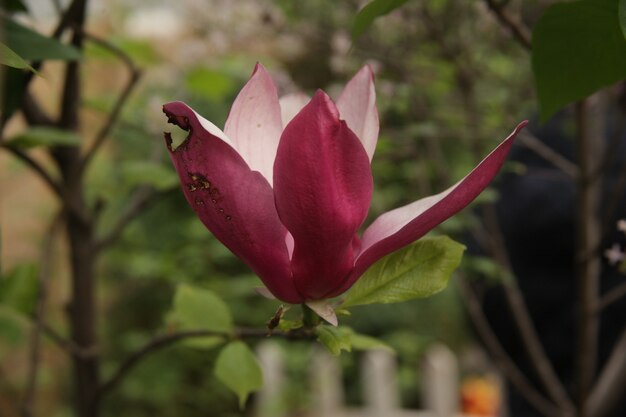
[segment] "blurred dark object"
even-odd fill
[[[575,374],[577,281],[575,267],[575,233],[576,187],[575,180],[530,149],[517,143],[508,159],[524,165],[523,173],[506,173],[497,186],[500,197],[495,206],[495,212],[512,270],[516,277],[538,335],[555,370],[571,396],[575,398]],[[626,235],[616,229],[617,220],[626,218],[626,186],[614,192],[626,163],[626,137],[615,137],[623,110],[613,108],[607,119],[607,147],[610,151],[603,169],[601,220],[605,226],[599,254],[617,243],[623,248],[626,241]],[[495,333],[506,351],[539,391],[544,392],[518,331],[502,287],[478,284],[483,292],[483,309]],[[575,158],[574,122],[572,113],[563,112],[544,125],[532,122],[528,130],[544,144],[574,163]],[[622,299],[602,309],[598,358],[599,372],[607,360],[613,347],[626,326],[626,299]],[[541,416],[514,387],[510,385],[508,400],[511,417],[530,417]],[[601,295],[626,282],[626,277],[602,255]],[[617,408],[606,417],[626,417],[626,396]],[[469,245],[471,253],[486,253],[474,242]]]

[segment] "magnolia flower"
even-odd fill
[[[413,242],[470,203],[490,182],[501,167],[517,133],[526,123],[521,124],[467,176],[446,190],[383,214],[360,234],[359,230],[367,215],[372,195],[373,185],[370,163],[376,146],[379,127],[372,70],[366,65],[350,80],[335,104],[324,91],[318,90],[310,100],[303,95],[287,96],[279,100],[276,86],[262,65],[257,64],[251,77],[234,102],[223,131],[180,101],[164,105],[163,109],[170,122],[189,132],[183,143],[173,150],[170,134],[164,133],[172,161],[179,175],[185,197],[206,227],[226,246],[252,269],[275,297],[288,303],[307,303],[337,296],[349,289],[369,267],[382,257]]]

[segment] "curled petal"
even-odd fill
[[[259,171],[272,185],[273,165],[276,151],[282,130],[281,111],[278,99],[276,86],[270,76],[262,65],[257,64],[250,79],[239,93],[232,107],[225,125],[224,132],[232,140],[235,147],[251,169]]]
[[[376,96],[374,84],[374,76],[370,67],[366,65],[348,82],[337,101],[337,107],[340,113],[341,119],[345,120],[348,126],[360,139],[371,161],[374,154],[377,142],[379,130],[379,119],[376,104]]]
[[[275,208],[272,188],[264,177],[258,172],[251,170],[243,159],[227,142],[227,137],[217,132],[201,121],[193,110],[183,103],[175,102],[164,105],[164,110],[170,121],[190,133],[180,146],[172,151],[170,135],[166,133],[166,140],[172,161],[179,175],[185,197],[202,222],[219,240],[258,274],[271,292],[278,298],[287,302],[296,303],[302,301],[294,286],[289,267],[288,251],[285,242],[286,229],[280,222]]]
[[[516,135],[528,122],[521,122],[509,136],[463,179],[448,189],[436,195],[427,197],[410,204],[383,214],[376,219],[365,231],[362,240],[362,249],[355,263],[355,268],[351,276],[342,289],[346,290],[357,280],[366,269],[379,259],[388,254],[417,240],[439,224],[458,212],[470,203],[488,186],[503,164]]]
[[[281,138],[274,167],[274,190],[276,205],[280,218],[293,237],[294,246],[291,264],[295,285],[306,300],[323,298],[341,284],[353,266],[354,252],[354,240],[358,229],[367,215],[372,191],[372,178],[368,157],[360,141],[340,118],[336,107],[325,93],[318,91],[310,102],[294,118],[287,126]]]

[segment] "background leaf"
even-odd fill
[[[173,307],[166,317],[167,327],[174,327],[180,330],[204,330],[227,334],[233,332],[233,320],[228,306],[216,295],[211,291],[191,286],[187,284],[181,284],[177,288],[174,298]],[[194,338],[184,341],[184,345],[200,348],[210,348],[215,346],[223,341],[225,337],[219,336],[209,336],[201,338]]]
[[[51,147],[54,146],[75,146],[80,144],[80,137],[74,132],[48,127],[36,127],[27,129],[26,131],[11,138],[8,142],[11,147],[26,149],[41,146]]]
[[[222,349],[217,359],[214,372],[217,378],[221,381],[238,396],[240,409],[243,409],[248,396],[250,393],[260,389],[263,384],[263,380],[262,371],[255,356],[246,344],[240,341],[235,341],[230,343]]]
[[[341,307],[378,303],[386,304],[406,301],[411,299],[428,297],[446,288],[450,276],[460,263],[465,247],[445,236],[423,238],[412,244],[381,259],[371,267],[365,273],[348,292]]]
[[[38,289],[38,269],[37,265],[28,263],[29,264],[22,264],[14,268],[7,274],[1,277],[0,282],[0,303],[17,311],[25,315],[29,315],[33,313]]]
[[[73,47],[62,43],[53,38],[44,36],[4,16],[0,16],[0,22],[4,28],[4,40],[8,46],[25,60],[76,60],[80,59],[81,55],[77,49]]]
[[[355,18],[352,30],[352,41],[356,40],[370,26],[376,18],[387,14],[406,3],[409,0],[374,0],[361,9]]]
[[[19,69],[27,69],[35,73],[37,72],[21,57],[6,45],[0,41],[0,65],[3,65]]]
[[[1,2],[1,7],[10,12],[27,12],[28,10],[24,4],[21,0],[6,0],[3,2]]]
[[[618,12],[620,29],[622,29],[622,35],[624,35],[624,39],[626,39],[626,0],[619,0]]]
[[[178,178],[172,169],[161,164],[147,161],[130,161],[123,164],[122,171],[126,184],[130,187],[135,187],[148,184],[159,190],[164,190],[175,187],[178,183]]]
[[[538,22],[533,32],[532,47],[532,64],[540,107],[541,120],[545,121],[559,109],[567,104],[583,99],[601,88],[612,84],[626,77],[626,40],[620,28],[617,0],[579,0],[571,2],[555,4],[548,8]]]

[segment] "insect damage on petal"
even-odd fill
[[[206,191],[211,202],[214,205],[216,212],[223,216],[226,221],[232,221],[232,215],[225,213],[225,210],[220,203],[223,199],[218,188],[212,185],[212,183],[204,176],[198,173],[188,173],[191,182],[185,184],[189,193],[194,193],[200,191]],[[205,200],[201,197],[196,197],[194,201],[197,206],[205,206]]]
[[[164,132],[163,131],[167,146],[170,151],[174,151],[176,149],[190,138],[192,134],[192,128],[189,122],[189,118],[185,116],[177,116],[172,113],[168,111],[163,106],[163,112],[167,117],[167,123],[173,124],[177,126],[188,133],[186,137],[177,145],[175,149],[172,148],[172,144],[173,142],[171,132]]]

